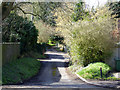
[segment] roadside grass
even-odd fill
[[[22,59],[18,59],[16,60],[11,62],[4,65],[3,64],[2,73],[2,82],[3,86],[5,84],[16,84],[24,82],[23,81],[28,79],[37,74],[40,68],[40,62],[36,60],[38,59],[30,58],[20,58]]]
[[[110,68],[107,64],[100,62],[96,62],[98,63],[92,63],[88,65],[88,66],[84,68],[80,71],[77,72],[77,74],[86,79],[93,79],[106,80],[120,80],[119,78],[114,77],[110,76],[109,70],[110,72],[111,70],[111,66]],[[100,68],[102,68],[102,76],[101,78]]]

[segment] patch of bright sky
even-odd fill
[[[99,4],[99,6],[103,6],[107,1],[113,1],[111,2],[119,1],[120,1],[120,0],[79,0],[78,1],[82,1],[86,2],[87,5],[89,5],[90,9],[93,5],[95,9]],[[54,1],[52,2],[57,1],[61,2],[62,1],[62,2],[67,1],[67,2],[72,1],[72,0],[71,0],[14,0],[17,1],[21,2],[22,1],[22,2],[33,1]],[[15,1],[13,0],[5,0],[8,1]],[[2,1],[4,0],[0,0],[0,4]],[[73,2],[76,1],[78,0],[74,0],[73,1]]]
[[[115,1],[120,1],[120,0],[83,0],[87,3],[85,4],[88,4],[91,9],[94,5],[94,7],[95,9],[98,5],[101,6],[105,5],[107,2],[108,1],[117,2]]]

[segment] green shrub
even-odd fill
[[[102,69],[102,77],[105,78],[106,78],[106,75],[111,69],[107,64],[99,62],[95,63],[93,63],[92,65],[92,63],[88,65],[88,66],[82,69],[81,71],[77,72],[77,74],[78,74],[84,78],[91,79],[100,79],[101,78],[100,69],[101,67]]]
[[[20,42],[21,48],[21,53],[26,52],[30,52],[28,51],[34,50],[34,49],[36,46],[37,41],[38,31],[32,22],[33,21],[28,21],[27,18],[23,18],[23,17],[17,15],[17,14],[11,13],[13,14],[10,14],[8,18],[7,18],[3,21],[3,25],[2,27],[3,33],[2,33],[3,35],[2,40],[3,38],[3,42]]]
[[[40,62],[35,59],[31,58],[23,58],[16,60],[4,65],[2,69],[2,84],[13,84],[22,83],[23,81],[28,79],[37,74],[40,68]]]
[[[120,80],[120,78],[118,78],[110,76],[110,77],[105,78],[105,80],[114,80],[112,81],[116,80]]]
[[[111,16],[111,12],[107,6],[96,9],[92,9],[91,11],[86,12],[87,10],[88,9],[84,10],[84,5],[81,4],[83,3],[78,3],[76,6],[68,3],[67,5],[66,3],[67,9],[65,6],[65,11],[60,10],[60,11],[56,13],[60,15],[58,17],[56,20],[57,24],[55,24],[59,27],[56,27],[56,31],[60,32],[61,34],[64,38],[64,42],[69,48],[69,52],[71,57],[72,63],[73,64],[77,64],[82,66],[86,66],[90,63],[97,62],[105,62],[105,60],[110,58],[112,54],[114,46],[114,40],[112,40],[112,29],[113,31],[115,27],[114,23],[115,24],[114,20]],[[87,13],[79,13],[80,9],[82,12],[82,9]],[[71,15],[71,13],[75,13],[77,15]],[[71,8],[75,8],[73,9],[71,11]],[[71,16],[74,17],[72,19]],[[74,23],[73,21],[74,18]],[[80,8],[81,6],[82,8]],[[74,12],[75,11],[77,12]]]
[[[80,64],[84,66],[86,66],[90,63],[97,62],[105,62],[105,60],[109,58],[112,54],[114,43],[114,42],[111,37],[111,34],[110,34],[113,29],[113,21],[110,16],[111,15],[110,10],[109,12],[106,8],[104,11],[104,9],[102,10],[97,12],[101,12],[102,11],[102,15],[101,13],[98,13],[98,16],[94,16],[93,14],[92,18],[88,18],[86,17],[82,20],[74,23],[72,24],[73,26],[69,28],[69,32],[67,33],[70,33],[65,39],[66,44],[70,47],[70,53],[72,60],[73,64],[75,63]],[[93,17],[97,17],[97,19],[95,18]]]
[[[51,44],[54,44],[58,43],[63,44],[64,37],[63,37],[59,35],[53,35],[49,38],[51,39],[49,40]]]
[[[46,57],[43,52],[42,54],[37,52],[32,51],[23,55],[25,56],[23,57],[29,57],[39,59],[45,59]]]
[[[36,48],[36,52],[41,53],[39,54],[44,54],[44,53],[46,50],[46,43],[37,43]]]

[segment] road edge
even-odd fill
[[[89,81],[79,75],[75,72],[76,76],[86,83],[88,84],[97,86],[107,88],[119,89],[120,87],[112,86],[107,85],[103,85],[96,83],[89,82]]]

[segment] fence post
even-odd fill
[[[100,73],[102,79],[102,67],[100,67]]]

